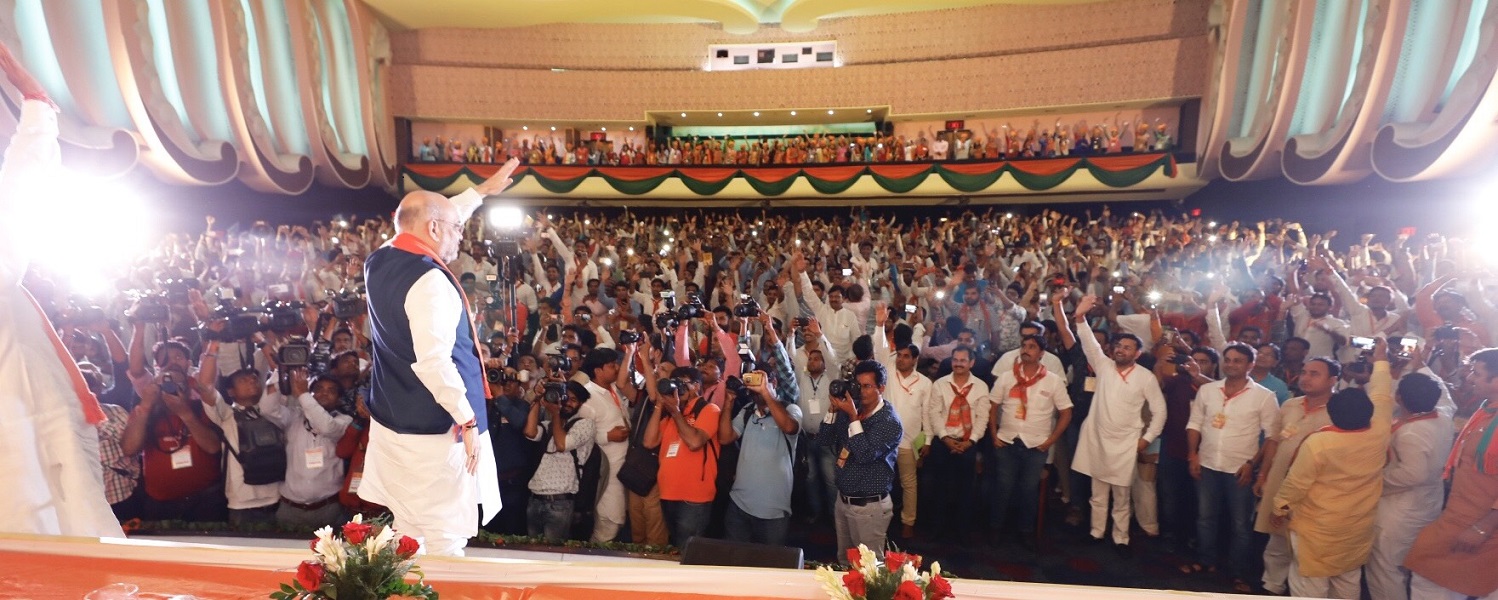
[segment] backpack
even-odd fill
[[[578,448],[571,448],[568,452],[572,457],[578,484],[578,491],[575,495],[570,532],[573,539],[589,539],[594,528],[594,518],[599,488],[602,465],[602,450],[596,447],[590,452],[587,461],[579,461]],[[550,428],[546,427],[539,446],[546,449],[551,443]],[[564,430],[568,432],[584,417],[575,415],[564,424]]]
[[[238,436],[237,449],[225,439],[225,447],[242,468],[244,483],[248,485],[265,485],[284,481],[287,468],[286,446],[284,433],[280,427],[261,415],[258,410],[236,410],[234,414]],[[220,430],[220,438],[224,436]]]

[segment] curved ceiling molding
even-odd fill
[[[388,115],[386,92],[391,54],[389,38],[385,30],[362,0],[341,0],[344,4],[354,39],[364,41],[353,45],[354,61],[358,78],[359,102],[364,115]],[[389,119],[364,118],[361,123],[365,131],[366,156],[370,158],[373,177],[387,190],[394,191],[398,184],[399,172],[393,121]]]
[[[1277,174],[1278,160],[1284,144],[1284,137],[1290,126],[1305,68],[1304,60],[1309,50],[1311,33],[1318,3],[1313,0],[1279,0],[1274,6],[1263,6],[1257,40],[1269,42],[1255,45],[1253,53],[1252,83],[1239,94],[1239,102],[1245,111],[1238,124],[1239,136],[1225,141],[1219,168],[1224,178],[1234,181],[1262,178]]]
[[[162,76],[176,78],[169,62],[165,74],[157,70],[148,14],[149,6],[145,0],[105,0],[97,5],[104,18],[124,104],[135,124],[135,130],[144,149],[141,161],[163,179],[177,183],[214,185],[226,182],[234,177],[238,169],[237,153],[226,140],[195,142],[185,127],[177,108],[163,92]]]
[[[289,37],[295,65],[293,69],[304,131],[314,134],[309,136],[309,154],[317,168],[318,180],[325,184],[346,187],[363,187],[369,181],[368,162],[359,157],[349,155],[340,141],[329,115],[328,108],[332,93],[329,84],[329,73],[336,68],[327,51],[327,37],[321,26],[319,14],[312,2],[293,1],[284,5]]]
[[[1481,146],[1493,137],[1493,121],[1498,111],[1498,99],[1495,95],[1494,78],[1498,71],[1498,3],[1488,3],[1482,17],[1475,57],[1459,76],[1449,96],[1442,101],[1443,88],[1436,84],[1428,91],[1426,103],[1429,107],[1417,121],[1389,123],[1379,131],[1372,152],[1373,167],[1382,176],[1393,181],[1418,181],[1450,175],[1488,163],[1488,149]],[[1455,69],[1464,40],[1459,36],[1448,36],[1438,40],[1444,50],[1443,66]],[[1452,2],[1452,17],[1466,13]]]
[[[1315,79],[1308,73],[1308,83],[1321,85],[1320,110],[1331,111],[1333,122],[1301,123],[1303,133],[1290,136],[1282,156],[1282,168],[1288,179],[1303,184],[1346,183],[1360,179],[1370,172],[1366,148],[1371,141],[1394,68],[1390,67],[1390,57],[1397,57],[1405,19],[1396,18],[1394,11],[1406,10],[1407,0],[1356,0],[1341,16],[1341,22],[1329,22],[1324,25],[1350,34],[1338,44],[1344,50],[1334,53],[1325,48],[1326,54],[1338,56],[1348,68],[1341,71],[1337,80]]]
[[[1246,14],[1254,3],[1213,0],[1209,15],[1208,40],[1213,49],[1213,66],[1202,104],[1202,114],[1196,144],[1198,160],[1198,177],[1215,178],[1220,172],[1220,149],[1224,147],[1228,133],[1229,119],[1232,115],[1231,104],[1234,97],[1232,82],[1239,80],[1239,61],[1231,60],[1243,46],[1249,20]]]
[[[241,171],[241,180],[252,188],[262,191],[298,194],[310,187],[315,171],[311,159],[305,155],[283,151],[271,133],[271,129],[259,103],[253,70],[259,65],[250,61],[253,50],[248,29],[250,16],[245,15],[241,2],[230,0],[214,3],[213,19],[215,36],[219,43],[220,68],[227,75],[221,79],[238,147],[245,150],[241,161],[249,168]]]
[[[95,125],[78,119],[77,108],[59,113],[59,140],[63,164],[69,168],[89,172],[105,178],[120,175],[134,167],[139,159],[139,151],[134,137],[125,129]],[[50,40],[45,33],[46,27],[39,0],[0,0],[0,15],[14,15],[14,19],[0,19],[0,38],[9,48],[19,49],[18,58],[52,91],[60,106],[74,107],[67,84],[54,54],[50,53]],[[13,131],[20,109],[20,98],[12,92],[1,94],[10,122],[4,130]],[[18,35],[18,28],[24,28],[28,33],[25,39]],[[7,82],[5,89],[10,90]]]

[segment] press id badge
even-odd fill
[[[173,470],[191,468],[193,464],[190,446],[185,445],[171,454],[171,465]]]
[[[666,455],[666,458],[673,458],[678,455],[680,446],[680,442],[672,442],[668,447]]]
[[[348,488],[348,492],[352,494],[356,494],[362,482],[362,472],[356,472],[351,476]]]
[[[1292,437],[1296,434],[1298,430],[1295,425],[1286,425],[1283,429],[1279,437],[1283,440],[1288,439]]]
[[[1092,393],[1096,391],[1096,376],[1087,376],[1084,381],[1084,392]]]
[[[1227,419],[1226,413],[1217,413],[1214,417],[1211,423],[1211,427],[1218,429],[1224,429]]]
[[[305,467],[310,470],[321,469],[324,464],[324,448],[317,448],[307,449],[304,453]]]

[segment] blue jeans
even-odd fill
[[[816,444],[814,436],[808,436],[800,441],[800,447],[805,448],[808,453],[808,468],[806,472],[805,490],[810,511],[814,518],[831,517],[836,500],[836,490],[834,478],[835,458],[830,447],[823,447]]]
[[[711,516],[712,502],[701,503],[682,501],[674,501],[662,500],[661,504],[665,521],[670,533],[671,543],[679,549],[684,547],[687,540],[704,534]]]
[[[531,496],[527,511],[527,529],[530,536],[543,536],[548,542],[559,542],[567,538],[571,527],[575,501],[571,494],[558,497],[543,498],[535,495]]]
[[[727,539],[735,541],[758,543],[784,546],[786,540],[789,522],[789,516],[772,519],[759,518],[749,514],[730,499],[725,524]]]
[[[1039,504],[1040,482],[1046,462],[1047,452],[1031,449],[1021,441],[1017,441],[1001,448],[996,448],[996,463],[995,467],[997,484],[995,488],[994,523],[1001,525],[1008,512],[1013,495],[1018,494],[1017,529],[1023,534],[1031,534],[1035,531]]]
[[[1250,568],[1250,549],[1252,541],[1252,525],[1254,514],[1254,498],[1251,485],[1239,486],[1235,474],[1203,468],[1201,478],[1198,484],[1198,508],[1197,531],[1199,547],[1199,561],[1205,566],[1216,566],[1219,560],[1218,533],[1224,506],[1232,529],[1232,538],[1229,542],[1229,575],[1243,579]]]
[[[1159,507],[1159,518],[1162,530],[1166,537],[1183,546],[1195,535],[1196,526],[1197,488],[1196,480],[1191,479],[1188,460],[1161,454],[1156,484]]]

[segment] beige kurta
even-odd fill
[[[1305,577],[1331,577],[1359,568],[1367,561],[1372,545],[1374,520],[1383,485],[1383,472],[1390,435],[1393,411],[1392,382],[1387,360],[1374,363],[1372,376],[1366,388],[1374,407],[1370,427],[1355,431],[1329,430],[1312,433],[1302,443],[1283,482],[1272,501],[1276,514],[1290,513],[1289,528],[1297,535],[1296,559]]]
[[[1276,436],[1278,447],[1269,469],[1263,491],[1263,498],[1267,500],[1275,497],[1283,481],[1297,450],[1307,436],[1331,424],[1324,406],[1310,411],[1306,411],[1305,396],[1300,396],[1286,401],[1280,409],[1281,430]],[[1287,534],[1283,528],[1276,528],[1271,525],[1272,503],[1264,500],[1258,504],[1255,526],[1255,530],[1262,533]]]

